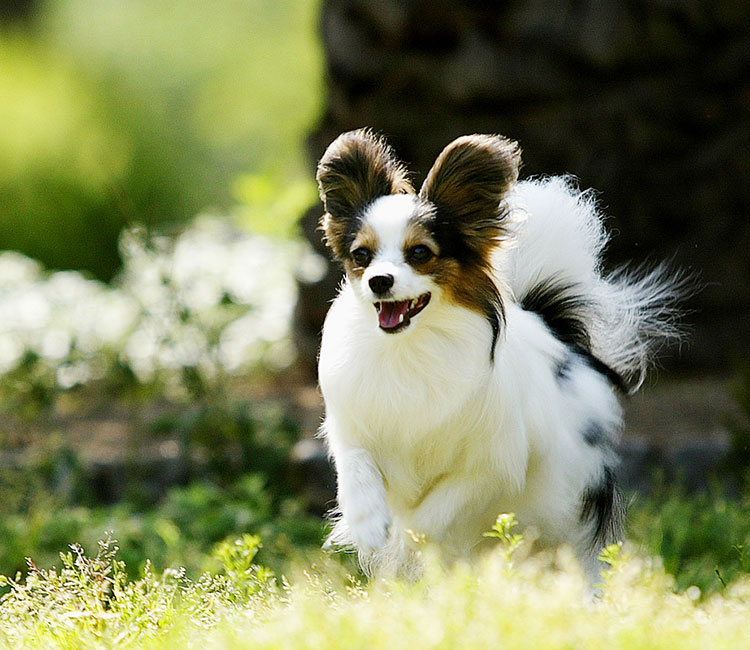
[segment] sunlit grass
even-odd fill
[[[663,559],[666,571],[676,577],[676,587],[682,591],[695,584],[705,591],[722,591],[725,584],[736,579],[738,575],[748,575],[750,568],[750,498],[747,486],[740,493],[728,498],[717,480],[709,492],[689,494],[678,486],[666,487],[654,490],[650,495],[640,495],[630,509],[628,530],[630,538],[647,552]]]
[[[472,567],[460,565],[446,571],[430,560],[425,576],[418,584],[382,581],[364,585],[324,559],[275,578],[254,562],[257,539],[249,536],[216,547],[212,553],[221,564],[218,571],[191,582],[180,570],[158,575],[149,566],[138,580],[129,581],[111,543],[103,543],[92,558],[75,546],[55,571],[33,568],[27,578],[4,582],[11,587],[0,608],[0,636],[10,647],[241,648],[402,649],[431,648],[617,649],[657,648],[704,649],[743,648],[750,642],[750,580],[734,582],[725,593],[702,600],[696,590],[674,594],[672,579],[655,563],[639,558],[617,558],[606,576],[601,598],[594,603],[570,553],[564,550],[534,557],[511,567],[502,549]]]

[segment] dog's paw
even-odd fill
[[[352,504],[344,510],[343,517],[347,527],[351,541],[360,552],[367,554],[382,548],[388,540],[390,524],[390,516],[385,503],[379,503],[374,500],[359,500],[356,504]]]

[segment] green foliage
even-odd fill
[[[146,435],[149,440],[163,436],[176,437],[181,441],[181,446],[187,456],[184,460],[185,468],[188,474],[209,478],[218,485],[230,483],[247,472],[263,473],[273,494],[289,494],[291,490],[288,468],[289,456],[293,443],[299,436],[298,425],[289,418],[280,407],[259,407],[242,400],[233,401],[217,399],[195,407],[180,407],[166,410],[152,423]]]
[[[639,548],[640,555],[657,558],[667,572],[675,577],[674,588],[680,592],[695,587],[705,594],[726,590],[728,585],[743,576],[750,577],[750,555],[747,551],[750,546],[750,492],[736,499],[728,499],[716,483],[710,493],[688,494],[678,487],[664,488],[648,497],[637,499],[631,508],[628,530],[628,539]],[[513,567],[514,555],[524,541],[523,534],[511,532],[517,524],[513,513],[499,515],[491,531],[483,536],[499,540],[497,552],[504,558],[509,568]],[[622,554],[622,544],[613,544],[603,549],[600,560],[615,571],[630,559],[628,554]]]
[[[259,593],[273,580],[274,574],[271,570],[254,562],[261,543],[260,537],[253,535],[246,534],[239,538],[225,540],[217,544],[212,551],[212,558],[220,562],[222,567],[222,575],[226,576],[228,584],[232,585],[234,593],[232,597],[242,603],[247,602],[248,598]]]
[[[356,584],[322,562],[293,578],[275,578],[254,560],[259,538],[244,536],[216,547],[214,554],[221,567],[192,581],[179,569],[157,574],[147,565],[136,579],[130,579],[111,539],[100,543],[95,557],[88,557],[78,545],[62,555],[61,569],[40,569],[32,563],[28,576],[2,579],[8,591],[0,602],[0,642],[19,648],[72,648],[103,647],[132,648],[219,647],[227,649],[302,648],[395,650],[416,648],[486,649],[502,647],[534,650],[676,648],[683,650],[735,650],[749,644],[750,582],[747,578],[731,584],[724,594],[699,602],[695,592],[673,594],[671,581],[660,568],[633,556],[613,567],[599,603],[592,605],[585,596],[586,586],[565,551],[532,557],[509,573],[502,553],[489,555],[475,566],[431,571],[416,585],[377,580],[369,585]]]
[[[295,237],[298,231],[298,217],[318,200],[317,192],[312,173],[296,178],[287,178],[267,172],[243,175],[237,178],[234,184],[234,195],[242,203],[237,209],[241,221],[253,232],[278,237]]]
[[[730,435],[730,446],[722,469],[725,473],[733,478],[740,485],[750,483],[750,363],[745,362],[737,365],[735,382],[732,387],[732,392],[740,411],[739,415],[731,421],[726,424]]]
[[[36,40],[19,34],[0,34],[0,122],[14,127],[0,129],[0,247],[26,250],[56,267],[74,266],[96,270],[106,277],[115,269],[117,235],[127,217],[118,207],[111,194],[128,169],[128,136],[106,112],[107,100],[100,96],[94,83],[78,74],[69,58],[60,56]],[[75,253],[69,250],[75,243]]]
[[[196,582],[189,580],[183,570],[168,570],[156,575],[148,564],[138,579],[130,580],[124,562],[118,558],[119,548],[111,538],[99,541],[96,556],[88,557],[80,545],[71,545],[69,552],[60,554],[61,568],[44,569],[29,561],[29,571],[24,579],[0,577],[0,584],[8,589],[0,601],[0,636],[15,647],[33,647],[54,641],[57,647],[81,648],[106,642],[121,647],[153,638],[188,621],[199,630],[215,626],[222,613],[238,606],[247,606],[252,598],[262,594],[270,599],[273,592],[273,574],[267,569],[253,565],[238,573],[238,557],[252,557],[258,544],[257,537],[244,536],[232,544],[235,550],[226,556],[223,575],[204,575]]]
[[[498,516],[492,530],[484,533],[484,537],[498,539],[504,556],[510,567],[511,564],[511,557],[513,554],[523,542],[523,535],[519,533],[510,533],[517,525],[514,513],[503,513]]]
[[[622,545],[623,546],[622,542],[617,542],[606,546],[601,552],[598,559],[612,570],[613,570],[619,567],[623,564]]]
[[[42,490],[35,490],[22,499],[3,503],[0,509],[0,573],[12,574],[23,569],[26,556],[33,555],[43,565],[54,563],[58,550],[75,540],[90,548],[107,530],[119,540],[120,555],[132,570],[138,571],[150,563],[159,568],[184,567],[189,575],[195,575],[207,568],[216,568],[216,557],[209,554],[213,546],[243,533],[259,533],[267,541],[259,555],[262,562],[277,569],[282,568],[292,554],[319,547],[323,536],[323,523],[319,518],[308,515],[300,503],[290,498],[271,493],[260,475],[246,475],[225,488],[206,481],[195,482],[187,486],[172,488],[157,505],[143,508],[127,502],[111,506],[85,506],[67,503]],[[5,484],[3,494],[12,496],[12,490]]]
[[[684,590],[694,584],[704,592],[722,591],[726,583],[734,581],[738,576],[747,574],[750,566],[744,552],[750,541],[750,493],[746,492],[735,498],[727,498],[716,483],[708,493],[686,494],[680,487],[667,487],[656,490],[647,498],[639,498],[630,509],[628,536],[648,554],[660,557],[667,572],[675,576],[677,589]]]
[[[183,220],[208,206],[226,207],[245,197],[233,195],[232,179],[240,173],[268,175],[278,196],[290,196],[276,218],[289,224],[299,216],[301,179],[308,179],[304,196],[315,196],[302,142],[320,107],[321,56],[315,33],[318,0],[220,0],[216,2],[155,2],[97,3],[86,0],[62,0],[43,4],[40,17],[30,29],[0,32],[0,123],[14,126],[0,131],[0,247],[24,251],[53,268],[86,269],[108,280],[118,267],[117,237],[123,226],[137,222],[150,225]],[[277,231],[290,230],[277,224]]]

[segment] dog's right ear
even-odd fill
[[[380,196],[414,192],[405,168],[387,143],[367,128],[344,133],[331,143],[318,164],[317,179],[320,196],[326,210],[320,221],[326,242],[338,259],[343,260],[348,254],[348,246],[354,233],[353,225],[365,206]]]
[[[501,208],[501,202],[518,178],[520,162],[520,150],[517,143],[496,135],[470,135],[460,137],[445,147],[429,172],[420,191],[420,197],[429,201],[455,225],[469,249],[481,257],[486,257],[481,253],[495,238],[503,234],[505,216]]]

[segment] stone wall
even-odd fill
[[[308,141],[311,160],[316,160],[339,132],[366,125],[386,134],[417,175],[417,184],[443,146],[461,133],[496,132],[518,140],[524,149],[522,175],[573,173],[584,187],[596,188],[616,236],[609,250],[612,263],[673,258],[677,265],[700,272],[706,287],[691,303],[692,341],[679,360],[668,358],[670,368],[725,369],[734,357],[750,358],[750,5],[742,0],[564,0],[554,3],[542,0],[492,2],[465,0],[324,0],[320,26],[327,59],[328,87],[324,117]],[[322,317],[339,275],[333,268],[321,284],[304,286],[297,314],[302,354],[311,366]],[[302,219],[307,236],[322,251],[314,226],[322,208],[316,206]]]

